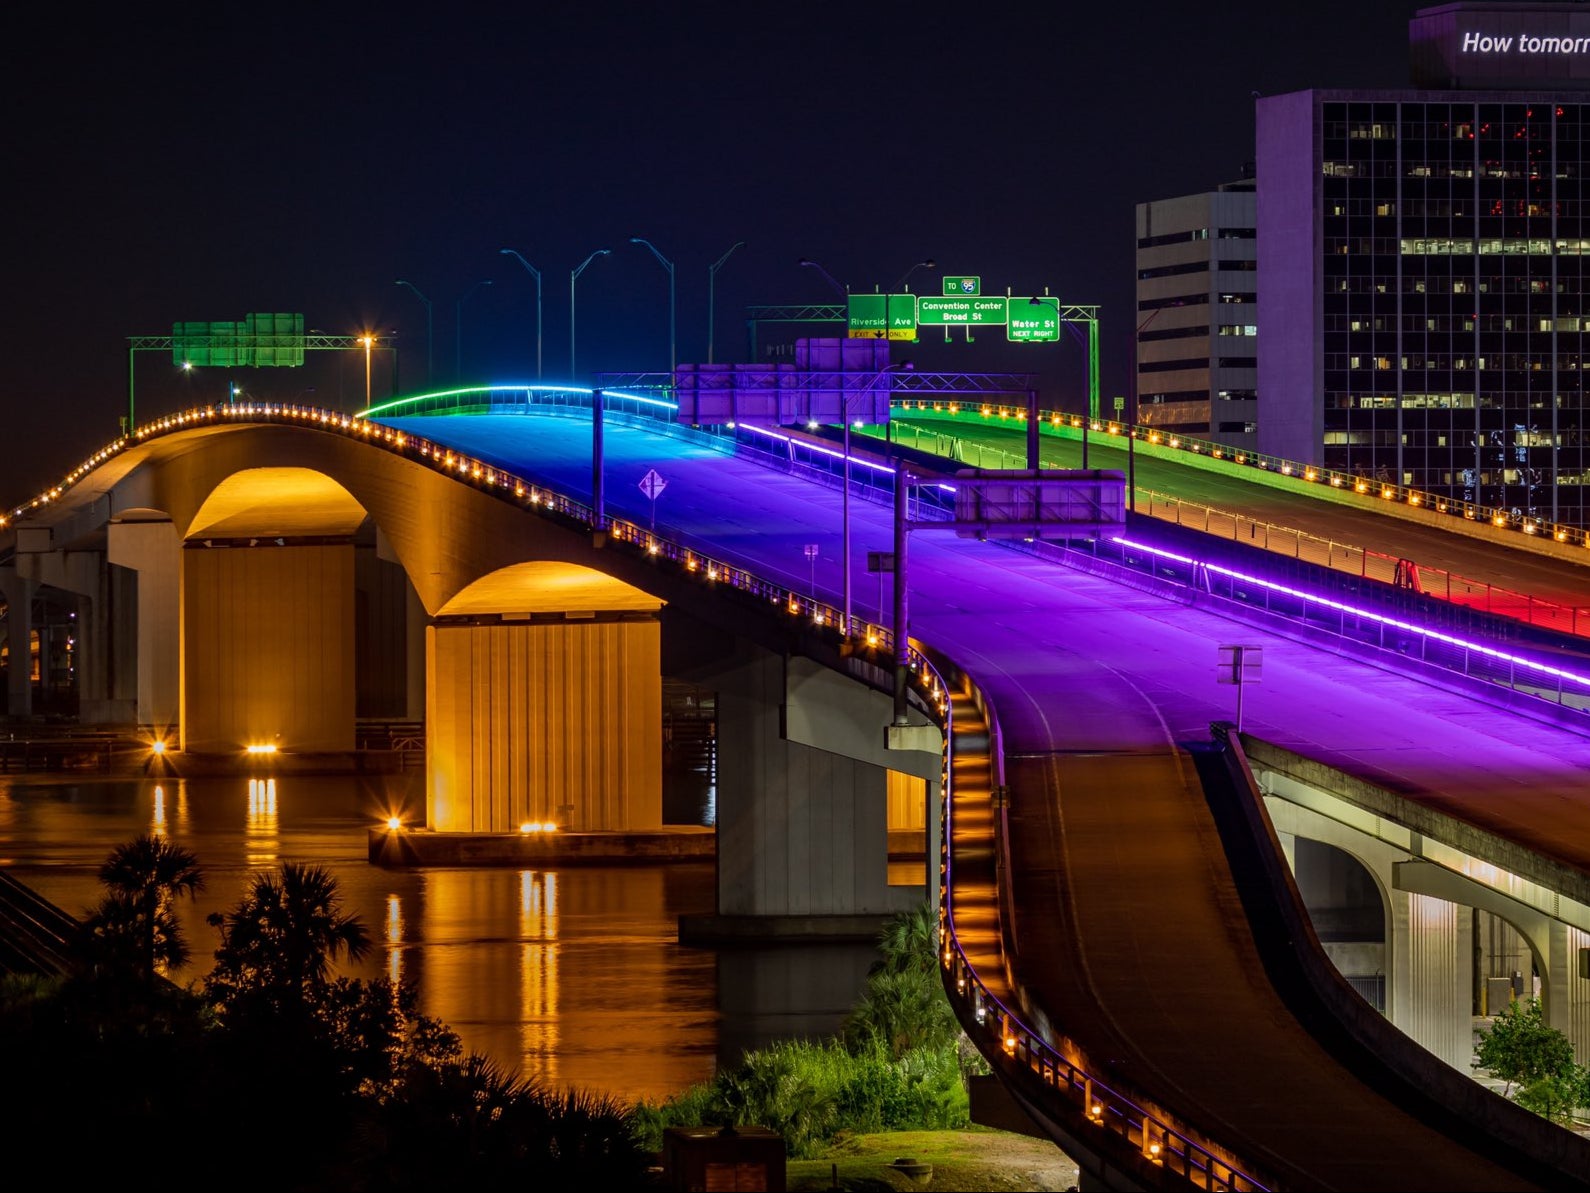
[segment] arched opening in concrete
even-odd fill
[[[1294,842],[1293,861],[1294,877],[1321,944],[1340,973],[1376,1010],[1386,1011],[1387,940],[1390,909],[1388,898],[1371,870],[1344,849],[1299,835]]]
[[[297,466],[243,469],[222,480],[207,496],[180,537],[180,716],[182,749],[198,754],[234,754],[263,749],[304,753],[348,751],[354,749],[358,683],[357,555],[361,539],[374,546],[365,509],[341,484],[323,473]]]
[[[582,831],[646,831],[661,828],[662,700],[659,599],[591,568],[556,561],[525,561],[477,578],[445,602],[427,630],[427,824],[439,832],[510,833],[533,826]]]

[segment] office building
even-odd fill
[[[1248,449],[1256,447],[1256,394],[1259,321],[1256,288],[1256,222],[1254,182],[1250,175],[1210,192],[1139,204],[1136,209],[1136,313],[1133,380],[1135,387],[1137,424]]]
[[[1267,454],[1320,465],[1475,506],[1477,517],[1502,513],[1516,521],[1590,526],[1590,442],[1586,441],[1585,334],[1590,318],[1590,10],[1579,4],[1462,3],[1421,10],[1409,21],[1413,87],[1399,90],[1309,90],[1256,101],[1257,259],[1264,332],[1258,372],[1258,447]]]

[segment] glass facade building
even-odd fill
[[[1464,23],[1503,7],[1456,5],[1419,14],[1446,43],[1448,69],[1443,90],[1312,91],[1262,98],[1257,103],[1259,290],[1266,315],[1259,373],[1259,450],[1545,523],[1590,526],[1590,444],[1586,424],[1587,333],[1590,329],[1590,93],[1562,65],[1570,51],[1553,49],[1551,86],[1533,90],[1470,90],[1455,72],[1482,42]],[[1435,58],[1416,18],[1413,29],[1416,78]],[[1511,70],[1492,53],[1482,73],[1487,84]],[[1529,5],[1535,14],[1577,9],[1578,5]]]

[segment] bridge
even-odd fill
[[[1590,812],[1583,803],[1585,669],[1575,654],[1437,633],[1428,650],[1407,618],[1354,610],[1355,636],[1217,590],[1188,563],[1148,568],[1060,543],[997,542],[924,532],[950,476],[923,476],[896,501],[893,463],[868,452],[842,490],[827,447],[788,434],[770,451],[737,437],[679,427],[647,397],[608,395],[598,478],[589,401],[519,388],[361,418],[297,407],[238,405],[177,414],[104,452],[8,521],[1,574],[13,609],[29,584],[89,595],[79,641],[85,693],[105,711],[174,732],[180,754],[223,755],[260,743],[300,756],[351,749],[360,712],[425,711],[429,831],[506,835],[527,821],[556,820],[583,831],[642,831],[657,824],[658,677],[668,673],[719,695],[719,917],[727,923],[874,919],[915,904],[922,888],[888,881],[889,829],[919,828],[942,909],[946,986],[967,1028],[1021,1106],[1079,1161],[1091,1188],[1576,1188],[1588,1183],[1585,1142],[1499,1099],[1466,1077],[1469,953],[1476,907],[1523,923],[1553,1014],[1586,1053],[1587,986],[1574,967],[1590,940]],[[1390,1024],[1352,991],[1326,955],[1283,858],[1311,836],[1331,836],[1370,857],[1398,931],[1387,943]],[[910,544],[909,641],[894,642],[892,609],[859,584],[853,636],[839,635],[846,537],[853,574],[898,531],[897,503],[925,527]],[[1234,641],[1263,647],[1266,669],[1236,728],[1233,689],[1216,682],[1219,648]],[[1123,537],[1185,562],[1183,547],[1134,518]],[[637,482],[653,468],[668,482],[654,506]],[[1454,652],[1495,664],[1480,679]],[[910,682],[903,717],[894,682]]]

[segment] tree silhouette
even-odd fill
[[[98,877],[108,892],[85,923],[91,961],[97,965],[126,966],[144,985],[186,963],[190,953],[174,907],[181,896],[191,898],[205,887],[204,874],[193,852],[158,835],[145,834],[115,848],[100,868]]]
[[[233,911],[212,914],[207,921],[220,930],[221,942],[215,954],[216,965],[207,979],[207,990],[225,1006],[243,997],[266,1002],[278,1013],[294,1016],[321,1001],[330,984],[334,964],[341,956],[358,963],[371,952],[372,936],[358,916],[343,912],[336,878],[322,866],[285,861],[277,871],[258,875]]]

